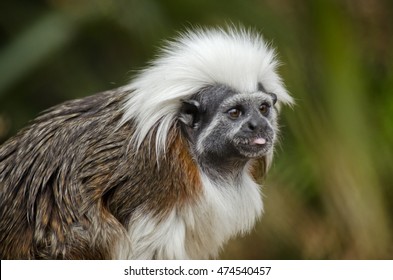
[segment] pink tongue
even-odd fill
[[[263,138],[257,138],[255,139],[254,139],[252,143],[254,144],[261,145],[265,144],[266,142],[267,141]]]

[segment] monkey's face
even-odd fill
[[[185,129],[183,129],[192,144],[194,152],[197,156],[205,157],[212,159],[216,162],[234,159],[248,159],[261,157],[272,151],[273,146],[276,138],[276,110],[274,106],[276,99],[275,95],[266,93],[262,91],[257,91],[253,93],[239,93],[227,87],[219,85],[202,90],[193,100],[184,101],[181,117]]]
[[[260,92],[252,94],[240,94],[226,100],[222,104],[218,114],[220,121],[216,127],[218,135],[224,136],[226,143],[228,149],[233,149],[246,158],[255,158],[263,156],[272,149],[275,138],[275,130],[273,126],[273,122],[275,115],[272,99]]]

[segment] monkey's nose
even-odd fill
[[[245,125],[244,124],[243,131],[248,132],[258,132],[262,131],[265,127],[266,126],[266,122],[262,119],[250,119]]]
[[[248,125],[248,129],[251,131],[254,131],[257,127],[258,125],[256,121],[254,120],[250,120],[252,121],[249,121],[247,125]]]

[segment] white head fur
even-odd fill
[[[188,31],[180,35],[178,39],[170,42],[163,48],[160,56],[151,62],[151,65],[136,76],[126,89],[132,91],[125,105],[122,123],[130,120],[134,121],[136,128],[133,140],[137,149],[146,137],[151,137],[150,132],[156,130],[155,141],[157,155],[165,152],[168,132],[176,119],[181,105],[181,100],[186,99],[196,93],[205,86],[217,84],[223,84],[231,87],[240,92],[249,93],[256,92],[258,83],[262,83],[267,92],[272,92],[276,94],[278,103],[290,104],[293,102],[276,71],[278,64],[274,50],[268,47],[260,35],[249,30],[233,28],[225,29],[201,29],[194,31]]]

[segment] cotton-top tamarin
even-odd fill
[[[201,259],[217,257],[221,247],[230,237],[250,231],[263,209],[259,186],[255,180],[255,173],[262,177],[270,165],[278,132],[277,119],[280,104],[291,104],[292,100],[276,71],[277,65],[275,54],[257,33],[240,28],[200,29],[182,33],[178,39],[168,42],[156,59],[126,86],[80,99],[67,102],[48,110],[0,147],[0,259]]]

